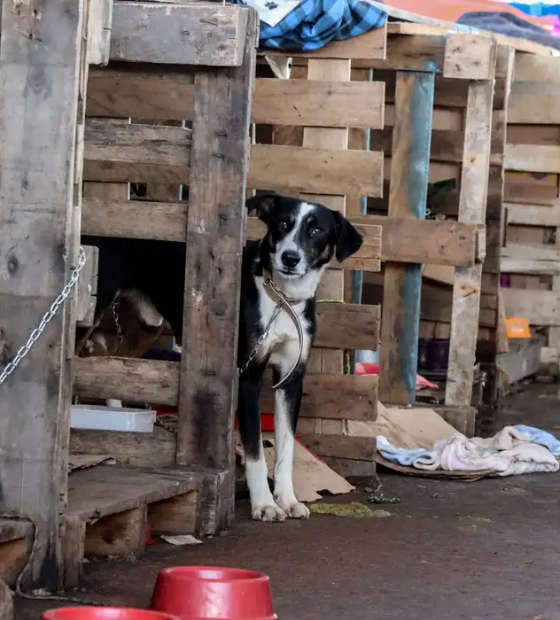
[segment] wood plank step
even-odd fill
[[[149,526],[152,532],[171,534],[214,534],[219,525],[219,517],[216,513],[220,494],[226,482],[226,472],[219,470],[206,470],[198,468],[176,468],[146,469],[109,466],[99,466],[94,468],[72,472],[69,477],[68,505],[66,513],[66,528],[64,542],[65,588],[77,587],[81,581],[83,563],[86,556],[109,557],[142,557],[146,548],[146,536]]]
[[[69,477],[68,503],[67,514],[88,521],[134,508],[143,503],[147,504],[167,499],[199,489],[202,482],[202,475],[186,470],[180,479],[172,474],[154,473],[144,470],[107,466],[99,466],[94,468],[72,472]]]

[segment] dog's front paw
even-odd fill
[[[294,498],[289,500],[284,500],[280,497],[275,498],[277,503],[286,514],[289,518],[298,519],[305,519],[309,518],[310,514],[309,510],[303,503],[299,502]]]
[[[265,504],[252,506],[252,519],[264,522],[281,522],[285,521],[287,514],[277,505],[273,503],[271,504]]]

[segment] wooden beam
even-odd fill
[[[543,125],[556,125],[560,123],[560,110],[557,105],[560,89],[560,84],[552,82],[548,83],[514,82],[508,108],[508,122],[512,124]]]
[[[560,84],[560,58],[557,56],[542,56],[526,53],[517,52],[515,56],[514,81],[519,82],[542,83],[546,85],[553,83]]]
[[[508,225],[544,226],[553,227],[560,227],[560,205],[554,207],[526,204],[504,203],[504,207],[507,211],[507,219]]]
[[[384,82],[361,82],[293,79],[285,80],[256,78],[252,104],[251,119],[252,123],[298,126],[353,127],[383,128],[384,93],[385,87]],[[193,120],[194,90],[191,73],[165,71],[159,66],[151,71],[145,69],[132,71],[125,66],[114,69],[92,71],[89,80],[87,98],[87,116],[125,117],[185,120]]]
[[[251,9],[234,5],[207,5],[114,1],[110,57],[111,61],[183,65],[202,65],[222,67],[236,67],[241,65],[243,61],[248,21]]]
[[[180,368],[179,363],[123,358],[91,357],[76,359],[75,392],[80,397],[97,399],[118,398],[126,402],[137,403],[147,403],[175,407],[178,403]],[[377,390],[378,377],[374,375],[357,376],[337,374],[308,373],[304,387],[304,400],[302,411],[302,416],[319,418],[373,420],[376,414]],[[263,405],[266,410],[272,410],[273,401],[271,389],[263,392]],[[124,445],[129,446],[130,442],[126,440]],[[347,406],[351,400],[352,406]]]
[[[479,236],[480,226],[448,220],[429,220],[411,221],[406,219],[366,215],[368,216],[349,216],[350,221],[357,227],[366,240],[358,253],[343,263],[345,268],[378,271],[378,258],[385,261],[421,263],[435,265],[468,266],[474,264],[482,258]],[[116,237],[183,241],[183,231],[186,227],[188,207],[187,203],[171,203],[91,199],[84,200],[82,218],[82,234]],[[266,229],[264,224],[256,218],[248,218],[247,239],[258,239],[263,237]]]
[[[186,255],[178,435],[177,463],[224,469],[227,473],[223,488],[225,496],[218,501],[216,517],[219,529],[226,529],[233,519],[234,501],[234,470],[233,427],[238,378],[237,369],[237,349],[242,256],[245,222],[245,193],[249,146],[251,94],[254,80],[258,29],[258,14],[253,10],[248,15],[247,36],[244,42],[243,65],[227,71],[202,71],[195,74],[194,135],[191,157],[192,177],[189,186],[189,205],[186,235]]]
[[[494,80],[497,47],[493,40],[473,35],[461,33],[452,33],[447,36],[445,51],[443,72],[444,78],[474,80]]]
[[[360,82],[313,79],[301,80],[257,79],[252,105],[252,123],[298,126],[344,128],[348,127],[369,128],[382,128],[384,123],[385,86],[383,82]]]
[[[533,145],[517,144],[507,144],[505,154],[505,161],[506,169],[516,171],[520,171],[542,173],[560,173],[560,146]],[[535,101],[532,105],[536,105]]]
[[[447,377],[445,401],[446,405],[466,406],[471,404],[476,348],[478,332],[483,264],[478,264],[471,267],[460,267],[456,269],[453,293],[453,308],[450,343],[449,363]],[[492,111],[494,88],[494,80],[471,82],[469,89],[469,101],[465,125],[465,141],[459,209],[459,221],[484,225],[486,216],[491,145]]]
[[[380,197],[382,193],[383,177],[383,156],[381,152],[337,150],[330,147],[324,141],[322,147],[318,146],[313,147],[304,141],[304,147],[276,145],[254,144],[251,148],[250,168],[247,183],[249,189],[288,189],[293,192],[306,192],[315,194],[344,195],[356,195],[360,194]]]
[[[88,0],[87,51],[87,62],[91,65],[106,65],[109,61],[112,25],[113,9],[113,0]]]
[[[518,289],[510,288],[503,288],[502,291],[506,313],[510,317],[514,316],[526,318],[531,325],[546,326],[560,326],[560,293],[555,291]]]
[[[401,73],[397,77],[395,104],[395,121],[393,133],[393,152],[388,215],[392,217],[408,218],[415,221],[425,219],[435,79],[433,73]],[[382,326],[380,400],[386,404],[412,404],[415,400],[422,272],[420,264],[399,265],[388,261],[385,266]]]
[[[68,281],[77,259],[78,240],[75,235],[74,209],[80,209],[74,186],[81,181],[76,176],[82,155],[79,141],[77,146],[80,82],[85,60],[85,27],[83,2],[77,0],[59,0],[42,4],[2,2],[0,64],[0,134],[3,138],[0,153],[0,227],[1,231],[0,258],[4,275],[0,279],[0,330],[4,343],[0,364],[4,367],[24,344],[31,330],[37,327],[54,300]],[[22,364],[1,386],[0,465],[1,511],[30,519],[37,525],[34,548],[23,586],[56,590],[62,586],[63,560],[60,543],[66,499],[68,454],[67,443],[71,397],[71,360],[73,353],[74,303],[70,300],[52,319],[45,334],[39,339]]]
[[[86,121],[85,134],[84,179],[88,181],[121,182],[189,182],[192,138],[192,130],[179,127],[153,126],[138,124],[131,124],[124,120],[90,119]]]

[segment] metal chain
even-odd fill
[[[238,375],[242,375],[247,369],[253,360],[256,356],[260,348],[267,338],[270,332],[270,330],[274,321],[277,317],[281,310],[283,305],[283,301],[279,301],[277,304],[270,320],[262,334],[257,341],[257,342],[247,360],[238,370]]]
[[[160,427],[173,434],[176,435],[178,434],[178,429],[166,423],[158,417],[156,417],[155,424]]]
[[[279,301],[272,315],[270,320],[262,334],[257,341],[257,342],[246,362],[238,370],[238,375],[243,374],[256,356],[260,348],[268,337],[273,323],[280,312],[284,302],[283,301]],[[164,429],[174,435],[178,435],[178,429],[164,422],[158,415],[155,421],[155,425]]]
[[[118,339],[120,344],[122,344],[124,339],[123,340],[123,335],[120,323],[118,314],[116,310],[117,306],[119,305],[119,301],[113,301],[111,305],[112,314],[116,327]]]
[[[59,308],[66,300],[79,278],[81,272],[86,263],[86,255],[83,247],[80,247],[78,259],[76,267],[72,273],[70,279],[42,319],[38,327],[32,331],[25,345],[20,348],[15,357],[4,369],[0,374],[0,387],[5,381],[11,375],[28,353],[40,337],[48,324],[56,314]]]

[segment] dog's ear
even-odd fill
[[[246,202],[246,206],[249,213],[255,210],[259,219],[268,224],[270,214],[278,202],[281,197],[279,194],[271,190],[267,190],[256,194],[254,197],[249,198]]]
[[[336,246],[335,253],[337,261],[341,263],[359,250],[363,242],[363,237],[349,221],[341,214],[337,211],[332,211],[335,219],[336,233]]]

